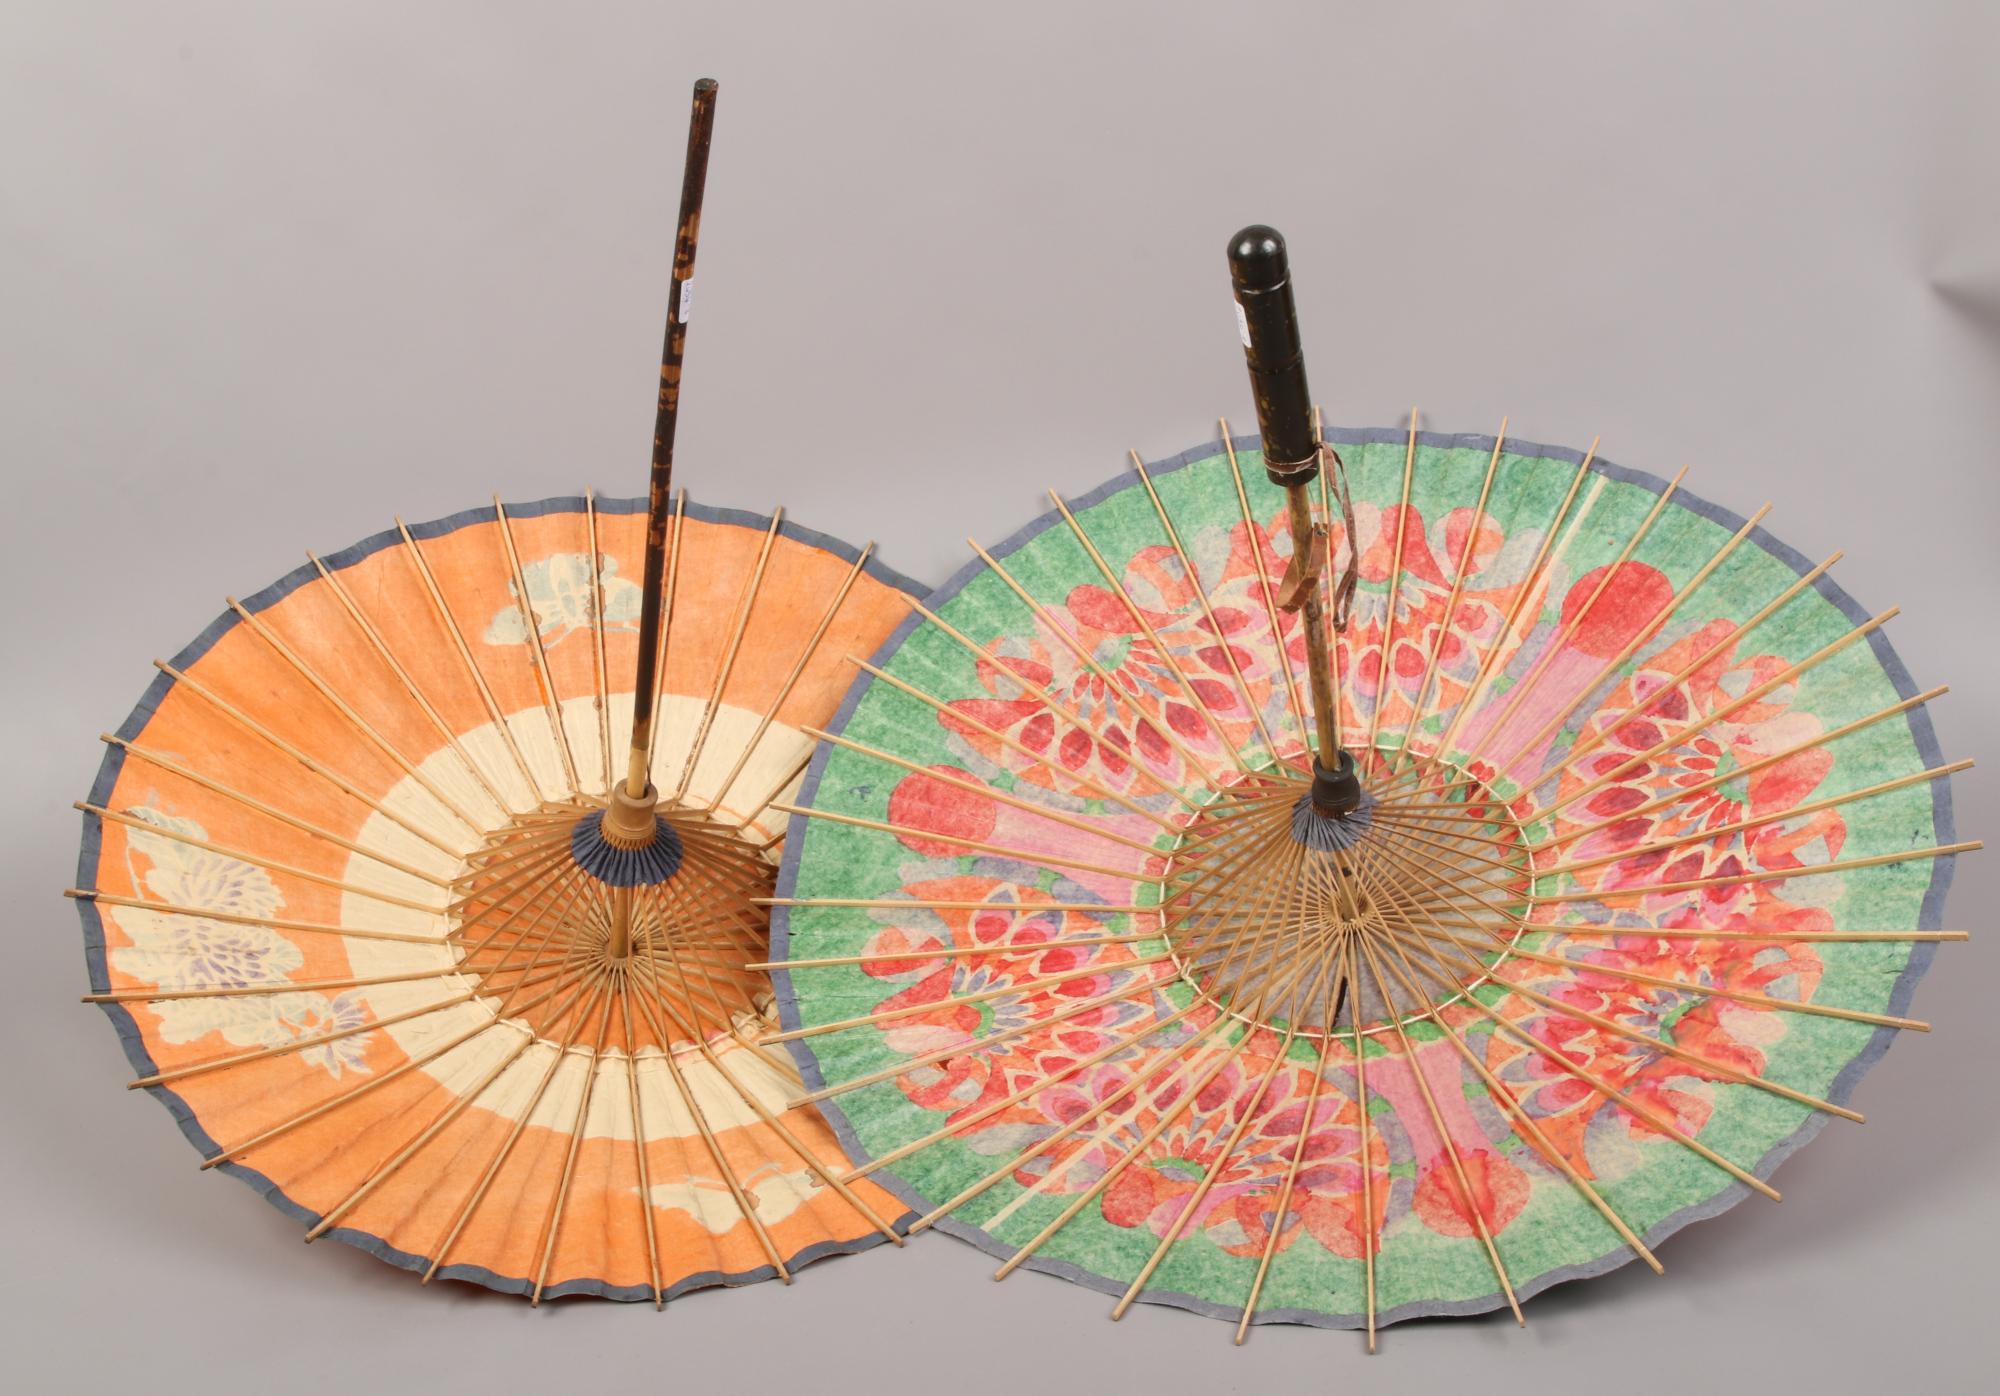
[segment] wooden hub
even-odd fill
[[[1460,994],[1486,978],[1488,964],[1503,943],[1474,925],[1474,913],[1500,906],[1522,909],[1530,881],[1524,832],[1486,786],[1454,766],[1380,753],[1356,753],[1371,802],[1349,827],[1361,831],[1351,846],[1336,852],[1308,848],[1294,832],[1295,808],[1310,790],[1310,780],[1288,769],[1261,773],[1217,790],[1177,844],[1169,874],[1183,891],[1165,933],[1188,982],[1213,1003],[1240,1018],[1316,1036],[1331,1027],[1377,1032]],[[1468,899],[1466,885],[1480,887],[1485,908]]]
[[[756,1013],[769,983],[742,965],[767,958],[769,911],[750,899],[770,895],[777,869],[758,849],[700,810],[660,810],[683,844],[683,863],[672,878],[656,885],[620,888],[598,881],[575,863],[569,840],[579,821],[605,808],[603,800],[583,797],[545,806],[491,833],[456,881],[454,949],[501,1017],[527,1021],[541,1036],[589,1037],[595,1017],[631,1008],[620,1003],[628,992],[640,998],[633,1027],[645,1038],[685,1040],[728,1027],[743,1013]]]

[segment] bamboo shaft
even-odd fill
[[[713,79],[700,79],[694,89],[661,370],[649,496],[631,746],[626,780],[629,797],[643,799],[648,781],[658,675],[657,662],[672,488],[671,474],[686,335],[689,286],[693,274],[718,84]]]

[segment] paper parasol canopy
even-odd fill
[[[1360,591],[1333,648],[1340,741],[1356,758],[1364,796],[1333,839],[1312,834],[1305,738],[1313,730],[1301,615],[1277,604],[1293,535],[1253,438],[1204,447],[1124,476],[1056,509],[966,567],[866,665],[812,762],[786,851],[772,933],[783,1035],[863,1180],[879,1181],[933,1223],[1000,1256],[1120,1297],[1180,1306],[1226,1320],[1352,1327],[1510,1306],[1553,1283],[1608,1271],[1741,1200],[1835,1115],[1899,1028],[1936,946],[1955,844],[1944,760],[1917,692],[1878,626],[1817,567],[1755,525],[1655,477],[1546,447],[1414,430],[1336,433],[1352,509],[1319,478],[1333,577],[1355,562]]]
[[[669,831],[639,856],[677,859],[673,877],[632,876],[629,957],[606,960],[619,875],[585,876],[569,856],[573,829],[626,774],[647,502],[560,498],[394,529],[310,565],[229,610],[163,671],[112,743],[87,806],[79,895],[92,981],[139,1075],[209,1161],[247,1181],[288,1215],[404,1267],[540,1297],[574,1293],[657,1300],[703,1284],[747,1282],[882,1241],[904,1209],[873,1185],[834,1183],[840,1152],[815,1111],[789,1105],[799,1081],[783,1051],[753,1047],[770,989],[743,964],[764,959],[767,896],[782,828],[769,803],[798,780],[813,742],[802,730],[827,720],[849,680],[843,654],[873,649],[905,615],[912,584],[845,545],[779,520],[684,505],[672,518],[654,778]]]

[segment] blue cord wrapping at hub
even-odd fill
[[[615,888],[656,885],[671,880],[683,862],[683,843],[665,819],[655,815],[656,837],[652,844],[640,849],[619,849],[605,840],[600,827],[605,812],[597,811],[581,819],[573,829],[570,844],[575,863],[597,880]]]

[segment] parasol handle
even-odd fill
[[[1250,225],[1231,238],[1228,254],[1239,324],[1259,420],[1267,478],[1286,490],[1295,564],[1299,568],[1317,751],[1311,802],[1322,815],[1346,814],[1359,804],[1360,790],[1352,756],[1343,750],[1339,736],[1334,677],[1319,586],[1308,563],[1319,543],[1312,521],[1308,487],[1320,472],[1320,444],[1314,424],[1285,243],[1281,234],[1266,225]]]
[[[650,481],[631,751],[624,792],[635,802],[646,797],[658,679],[657,667],[670,509],[672,459],[689,303],[717,91],[716,80],[705,78],[695,83],[672,273]]]
[[[1228,247],[1231,277],[1262,438],[1267,475],[1275,485],[1288,487],[1309,485],[1318,475],[1319,460],[1285,241],[1274,228],[1254,224],[1237,233]]]

